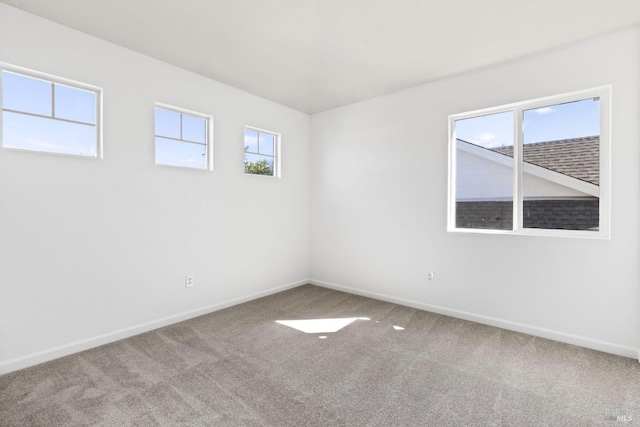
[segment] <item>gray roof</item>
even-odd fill
[[[599,185],[599,136],[584,137],[524,144],[523,161],[593,184]],[[490,150],[513,158],[513,146],[490,148]]]

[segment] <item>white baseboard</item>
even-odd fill
[[[159,319],[83,340],[74,342],[17,358],[4,361],[0,363],[0,375],[15,371],[89,349],[143,333],[213,312],[256,299],[309,283],[307,279],[284,285],[208,306]]]
[[[339,285],[318,280],[312,279],[308,282],[314,285],[363,296],[385,301],[466,320],[540,337],[583,347],[630,358],[640,360],[640,349],[625,346],[590,338],[547,329],[511,321],[448,308],[382,294]]]

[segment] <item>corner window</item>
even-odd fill
[[[248,127],[244,128],[244,170],[245,174],[263,175],[279,177],[279,149],[280,135],[276,133],[270,132]]]
[[[206,170],[212,170],[211,136],[212,117],[178,108],[156,103],[155,112],[155,164]]]
[[[448,231],[462,231],[609,238],[609,130],[610,86],[478,111],[449,116],[450,136],[449,212]]]
[[[100,119],[101,89],[64,79],[11,67],[2,69],[0,90],[2,94],[1,100],[2,108],[1,124],[2,132],[2,147],[13,149],[88,157],[101,157]]]

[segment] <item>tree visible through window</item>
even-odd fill
[[[258,130],[246,127],[244,131],[244,173],[249,174],[276,176],[278,157],[278,135],[273,133]]]
[[[602,203],[608,196],[608,179],[608,124],[609,88],[604,88],[575,94],[516,104],[469,114],[455,115],[450,118],[452,133],[451,148],[452,168],[450,176],[451,196],[449,226],[450,230],[504,230],[527,234],[599,235],[608,236],[608,203]]]

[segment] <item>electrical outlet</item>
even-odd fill
[[[193,287],[194,283],[194,281],[193,276],[185,276],[185,287],[190,288],[188,287]]]
[[[433,284],[434,282],[435,284],[435,273],[433,272],[428,272],[427,275],[427,283]]]

